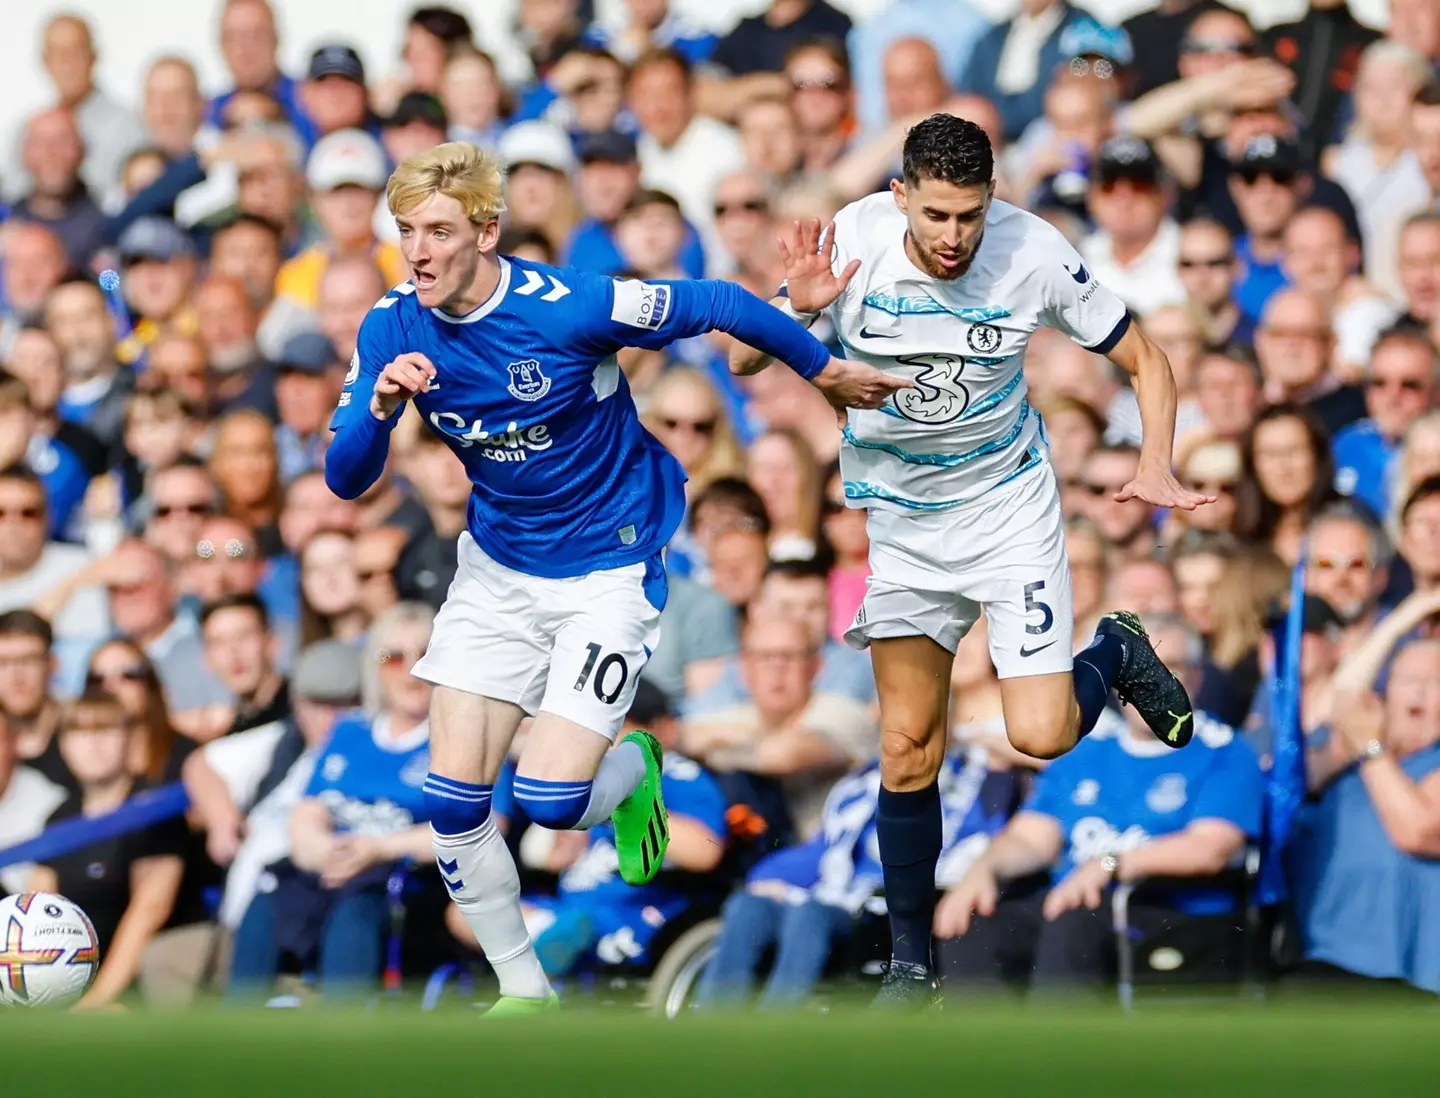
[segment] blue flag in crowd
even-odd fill
[[[1273,692],[1270,719],[1272,730],[1272,763],[1266,787],[1265,822],[1266,846],[1259,885],[1261,905],[1278,903],[1286,894],[1282,854],[1295,816],[1304,801],[1307,789],[1304,734],[1301,717],[1301,655],[1306,547],[1304,545],[1292,576],[1290,603],[1286,617],[1274,630],[1276,684]]]

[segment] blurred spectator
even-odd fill
[[[1265,310],[1255,338],[1255,348],[1263,378],[1265,399],[1271,404],[1294,402],[1304,403],[1323,428],[1327,438],[1365,415],[1364,391],[1357,385],[1343,383],[1329,368],[1334,342],[1330,312],[1324,300],[1305,291],[1285,289],[1276,293]]]
[[[507,225],[514,227],[532,229],[543,232],[554,248],[568,239],[576,218],[576,208],[569,180],[576,166],[572,144],[564,132],[547,122],[527,120],[512,127],[502,137],[497,151],[500,158],[507,166]]]
[[[42,321],[45,298],[64,277],[69,263],[63,244],[55,233],[39,223],[17,220],[5,225],[0,234],[0,297],[0,360],[7,360],[22,327]]]
[[[771,526],[769,544],[771,558],[775,560],[807,560],[814,557],[817,549],[821,487],[819,480],[816,456],[797,431],[781,429],[768,431],[753,442],[747,454],[748,479],[764,502]]]
[[[81,269],[104,241],[104,215],[78,175],[85,151],[74,116],[66,108],[58,107],[33,116],[25,129],[22,153],[24,165],[31,178],[31,189],[14,204],[12,217],[45,225],[63,242],[70,268]]]
[[[622,4],[611,8],[612,16],[609,20],[598,19],[586,30],[585,39],[605,49],[625,64],[631,63],[646,50],[653,47],[672,47],[692,64],[698,65],[708,60],[718,41],[717,36],[696,25],[682,12],[674,10],[668,0],[627,0]]]
[[[63,894],[82,906],[95,930],[101,963],[79,1009],[92,1009],[109,1003],[125,992],[139,973],[145,950],[174,913],[183,872],[184,820],[174,818],[117,836],[100,839],[36,867],[31,876],[29,890]],[[63,708],[59,729],[60,752],[78,787],[51,816],[50,823],[73,817],[97,817],[113,811],[146,785],[132,776],[127,767],[131,742],[140,732],[120,702],[100,686],[88,686],[81,696]]]
[[[215,274],[239,281],[254,307],[263,311],[273,301],[275,280],[283,261],[281,233],[277,226],[257,216],[240,214],[215,230],[211,239],[210,270]]]
[[[395,244],[377,241],[373,227],[376,207],[389,176],[384,153],[375,139],[359,129],[336,130],[320,140],[310,155],[306,173],[311,207],[320,226],[320,240],[281,267],[276,279],[275,299],[267,319],[267,330],[277,329],[291,336],[314,326],[321,279],[329,263],[342,256],[371,257],[384,273],[389,285],[398,284],[408,276],[403,260]],[[275,320],[277,312],[284,320]]]
[[[203,522],[217,510],[217,490],[203,463],[198,458],[183,457],[170,466],[155,470],[150,476],[147,488],[150,515],[144,527],[144,540],[163,554],[171,568],[177,568],[193,559]]]
[[[391,111],[406,92],[414,91],[436,95],[440,94],[447,61],[474,47],[475,35],[467,18],[455,9],[441,6],[427,6],[414,9],[408,17],[401,56],[402,68],[398,74],[374,85],[375,108],[383,114]]]
[[[1440,195],[1440,109],[1440,82],[1430,78],[1417,92],[1409,110],[1410,144],[1428,188],[1428,196],[1432,204]]]
[[[714,212],[718,237],[734,266],[731,276],[735,280],[764,287],[769,292],[783,281],[783,266],[776,241],[775,226],[765,182],[756,172],[740,171],[723,177],[716,184]]]
[[[1324,426],[1314,412],[1302,405],[1281,402],[1262,410],[1243,442],[1244,476],[1238,488],[1235,532],[1246,541],[1263,543],[1290,565],[1298,559],[1305,529],[1322,506],[1338,497],[1334,487],[1334,464]]]
[[[304,542],[299,554],[300,582],[301,644],[308,644],[321,639],[338,639],[352,643],[362,640],[369,622],[359,599],[359,588],[353,535],[347,531],[321,530]]]
[[[1413,589],[1419,592],[1428,592],[1440,585],[1440,476],[1433,475],[1418,483],[1404,501],[1400,510],[1400,531],[1399,548],[1412,573]]]
[[[718,593],[736,610],[744,610],[758,594],[770,562],[770,558],[765,534],[755,527],[738,525],[720,530],[714,534],[707,549],[707,561],[711,587]]]
[[[680,462],[687,475],[686,494],[693,501],[712,483],[721,477],[734,477],[743,470],[743,454],[715,387],[703,374],[688,367],[674,366],[664,371],[651,390],[649,407],[644,418],[647,427]]]
[[[1242,348],[1235,348],[1225,352],[1206,355],[1197,366],[1195,391],[1197,401],[1205,418],[1207,432],[1221,439],[1238,440],[1250,427],[1260,404],[1261,390],[1260,369],[1253,356]]]
[[[227,514],[256,528],[262,538],[274,542],[274,526],[278,520],[282,494],[274,428],[268,419],[256,411],[240,410],[225,414],[216,422],[209,462],[209,470],[220,491],[223,509]]]
[[[364,257],[338,258],[328,265],[320,280],[318,300],[318,329],[333,348],[333,360],[348,366],[355,352],[357,332],[364,317],[385,292],[387,288],[384,274],[372,259]]]
[[[667,570],[716,588],[737,608],[745,604],[758,586],[768,560],[767,542],[769,523],[763,502],[748,482],[735,476],[718,476],[692,497],[683,539],[677,539],[667,553]],[[723,583],[711,574],[716,545],[721,535],[736,529],[747,537],[735,544],[758,545],[758,575],[753,576],[753,585],[735,575]],[[732,551],[731,555],[753,556],[748,550],[742,554]]]
[[[822,0],[772,0],[763,13],[742,20],[717,44],[711,62],[732,79],[738,78],[738,87],[731,92],[739,97],[760,87],[770,91],[770,86],[752,78],[780,72],[790,51],[803,42],[820,38],[829,38],[843,42],[851,28],[851,19]]]
[[[194,246],[184,232],[168,220],[146,217],[132,222],[118,240],[122,294],[131,319],[130,331],[116,348],[117,361],[129,367],[142,362],[149,346],[163,330],[191,335],[196,327],[194,313],[188,307],[188,297],[194,285],[197,267]]]
[[[108,310],[103,292],[93,282],[71,281],[57,285],[46,301],[44,323],[61,348],[65,370],[65,385],[56,408],[61,419],[83,425],[106,446],[118,443],[123,423],[124,405],[133,386],[133,375],[117,362],[115,325]]]
[[[1306,13],[1300,20],[1270,27],[1263,36],[1267,51],[1290,69],[1297,82],[1292,97],[1306,125],[1304,137],[1307,155],[1313,157],[1318,149],[1336,139],[1337,124],[1346,104],[1346,93],[1357,86],[1357,73],[1362,66],[1362,51],[1379,37],[1376,31],[1356,21],[1345,0],[1310,0]]]
[[[1306,590],[1324,599],[1335,611],[1343,630],[1339,652],[1342,657],[1363,643],[1377,623],[1381,614],[1380,600],[1388,584],[1392,551],[1388,539],[1374,518],[1350,503],[1340,502],[1328,506],[1316,515],[1309,528],[1305,582]]]
[[[491,55],[479,50],[470,49],[454,54],[444,65],[442,81],[437,91],[448,123],[447,139],[467,141],[493,152],[505,128],[508,94]]]
[[[1244,232],[1234,243],[1245,272],[1235,288],[1235,297],[1243,312],[1253,320],[1260,318],[1270,297],[1286,283],[1281,264],[1283,232],[1290,218],[1299,206],[1304,185],[1297,149],[1287,141],[1266,134],[1251,139],[1230,163],[1229,187]]]
[[[328,421],[339,397],[346,367],[329,341],[317,333],[304,333],[288,341],[276,361],[275,396],[280,422],[274,433],[281,482],[289,483],[304,472],[322,469],[325,450],[329,442]]]
[[[1362,377],[1379,333],[1397,319],[1400,310],[1381,292],[1356,274],[1359,266],[1358,242],[1347,237],[1343,221],[1333,210],[1318,206],[1302,208],[1292,217],[1284,230],[1282,268],[1294,287],[1322,298],[1330,306],[1336,343],[1333,357],[1336,375],[1349,382]]]
[[[741,632],[740,668],[749,700],[735,706],[687,718],[682,731],[681,750],[714,771],[738,771],[781,780],[796,831],[806,840],[817,832],[824,799],[837,774],[876,755],[879,732],[864,705],[844,696],[815,692],[814,685],[821,663],[810,630],[797,619],[770,614],[752,617]]]
[[[676,52],[662,48],[645,52],[630,68],[626,89],[640,131],[637,142],[642,182],[648,187],[660,189],[676,197],[685,216],[700,232],[702,239],[709,241],[713,230],[713,192],[718,179],[742,166],[743,156],[735,131],[713,118],[696,113],[691,66]],[[798,0],[808,7],[810,0]]]
[[[103,447],[80,426],[59,423],[52,409],[43,412],[31,398],[24,381],[0,371],[0,467],[16,464],[23,465],[42,478],[47,500],[47,529],[49,536],[62,540],[81,541],[86,530],[81,506],[93,476],[104,471],[108,461]]]
[[[1166,196],[1163,190],[1158,161],[1148,144],[1129,137],[1114,138],[1101,148],[1088,194],[1089,207],[1099,229],[1082,243],[1080,251],[1096,278],[1122,298],[1131,309],[1143,316],[1162,305],[1185,300],[1185,292],[1176,274],[1180,235],[1178,226],[1166,216]]]
[[[1414,640],[1397,651],[1381,698],[1370,692],[1374,685],[1337,703],[1331,739],[1333,753],[1344,763],[1339,777],[1302,811],[1290,855],[1302,949],[1312,971],[1327,976],[1351,974],[1372,979],[1402,979],[1432,992],[1440,990],[1440,961],[1428,936],[1420,930],[1432,918],[1437,824],[1431,798],[1440,750],[1440,641]]]
[[[1109,578],[1110,566],[1108,543],[1095,524],[1081,517],[1067,518],[1065,539],[1072,577],[1072,598],[1077,638],[1088,636],[1102,609],[1102,602]]]
[[[1233,531],[1236,512],[1238,487],[1243,473],[1243,456],[1238,440],[1201,435],[1179,460],[1177,478],[1192,489],[1214,497],[1214,502],[1191,512],[1172,511],[1169,518],[1172,533],[1194,530],[1216,533]]]
[[[233,84],[232,89],[210,100],[208,120],[218,125],[226,116],[234,100],[245,93],[261,93],[275,100],[290,120],[298,124],[302,116],[296,82],[279,70],[278,61],[278,35],[272,10],[266,0],[225,0],[220,19],[220,50]]]
[[[1338,491],[1362,500],[1377,517],[1386,515],[1395,492],[1396,457],[1410,425],[1426,412],[1437,406],[1437,386],[1440,382],[1440,358],[1424,334],[1400,327],[1381,335],[1371,354],[1365,380],[1365,403],[1368,416],[1341,429],[1332,441]]]
[[[1090,17],[1072,7],[1066,0],[1021,0],[1018,13],[1011,19],[992,28],[978,40],[957,86],[961,91],[984,96],[999,107],[1004,123],[1004,136],[1011,141],[1019,137],[1027,125],[1042,115],[1044,92],[1051,75],[1070,57],[1062,56],[1061,43],[1065,29],[1073,22]]]
[[[231,735],[287,718],[291,715],[290,687],[276,667],[278,644],[264,606],[255,595],[236,594],[207,603],[201,613],[200,624],[206,665],[234,697],[231,720],[218,734]]]
[[[808,175],[822,175],[837,162],[849,142],[853,101],[848,63],[841,38],[818,38],[801,43],[787,52],[783,71],[792,88],[790,99],[800,137],[801,170]]]
[[[1238,544],[1231,536],[1209,532],[1189,535],[1169,553],[1176,589],[1178,613],[1200,638],[1207,654],[1217,627],[1215,607],[1216,591]]]
[[[1105,418],[1087,403],[1068,395],[1059,395],[1036,403],[1043,417],[1050,442],[1050,460],[1062,488],[1062,508],[1068,512],[1074,509],[1074,500],[1064,496],[1078,484],[1085,459],[1100,442],[1106,427]]]
[[[424,519],[415,519],[420,532],[407,543],[395,568],[396,583],[402,599],[423,601],[437,608],[441,605],[457,567],[457,538],[464,529],[471,486],[463,465],[443,441],[428,431],[419,431],[404,462],[404,474],[424,510]]]
[[[397,104],[393,112],[383,119],[380,137],[386,157],[396,163],[445,141],[449,125],[443,105],[433,94],[422,92],[411,92],[404,95]]]
[[[942,67],[941,57],[934,43],[923,37],[903,37],[891,42],[884,52],[882,62],[884,120],[890,122],[928,114],[940,108],[950,94],[950,88]],[[890,22],[895,14],[893,9],[887,13],[886,23]],[[863,110],[863,102],[857,102],[857,109]],[[864,93],[857,86],[857,98]],[[852,40],[859,33],[852,30]]]
[[[275,976],[282,952],[316,961],[319,978],[328,996],[367,992],[377,979],[383,962],[382,937],[388,918],[386,880],[401,861],[427,859],[432,838],[420,789],[429,758],[427,716],[431,687],[408,673],[428,644],[432,614],[425,606],[399,605],[377,622],[364,655],[378,680],[373,710],[338,720],[317,759],[303,797],[290,814],[288,858],[269,867],[236,932],[229,993],[236,998],[265,992]]]
[[[142,391],[170,391],[201,415],[208,415],[211,409],[212,395],[211,377],[207,369],[206,347],[197,337],[161,333],[151,345],[144,374],[141,379]],[[201,303],[219,305],[229,292],[213,293],[214,287],[208,287],[205,296],[196,297]]]
[[[1260,644],[1277,602],[1290,585],[1290,568],[1270,550],[1248,546],[1228,563],[1215,589],[1215,624],[1199,690],[1194,696],[1195,708],[1212,714],[1237,726],[1244,723],[1261,678]]]
[[[357,531],[354,544],[356,577],[359,585],[359,604],[369,619],[373,620],[400,600],[393,575],[406,539],[406,531],[395,526],[381,526]],[[673,582],[670,596],[675,595]]]
[[[1440,214],[1434,211],[1413,215],[1402,228],[1398,249],[1398,275],[1404,294],[1406,309],[1405,319],[1427,328],[1440,316],[1440,267]]]
[[[1150,615],[1173,615],[1179,612],[1179,595],[1175,577],[1170,567],[1163,559],[1132,559],[1119,561],[1109,578],[1104,598],[1105,605],[1123,606],[1141,614]]]
[[[1230,232],[1219,222],[1206,218],[1196,218],[1185,223],[1181,228],[1177,252],[1177,271],[1179,280],[1185,291],[1187,303],[1204,317],[1206,341],[1210,347],[1220,347],[1232,341],[1248,345],[1253,339],[1254,324],[1239,309],[1232,296],[1239,269]]]
[[[141,115],[150,145],[168,158],[179,158],[190,154],[204,118],[205,102],[200,90],[196,72],[190,61],[178,56],[163,56],[151,62],[145,76],[142,97]]]
[[[66,790],[47,779],[32,767],[20,764],[16,755],[14,738],[9,730],[12,719],[0,707],[0,847],[7,848],[35,837],[44,830],[47,820],[67,796]],[[33,867],[30,863],[17,863],[0,870],[0,893],[7,895],[22,893],[27,890]]]
[[[197,335],[203,346],[204,359],[210,370],[209,400],[217,411],[254,409],[272,421],[279,415],[274,402],[274,368],[261,354],[257,341],[259,316],[240,281],[213,274],[196,288],[193,299],[197,320]]]
[[[787,99],[780,97],[763,97],[750,100],[738,112],[736,124],[743,154],[745,169],[756,173],[771,186],[783,186],[794,180],[799,172],[801,153],[799,128],[794,112]]]
[[[933,109],[940,100],[934,99],[936,79],[944,90],[956,84],[969,61],[974,45],[991,27],[986,17],[969,4],[956,4],[943,0],[895,0],[885,9],[883,18],[864,20],[855,25],[846,40],[856,89],[856,111],[863,134],[872,135],[882,128],[884,123]],[[929,45],[929,53],[920,47],[921,42]]]
[[[1158,7],[1139,13],[1126,20],[1122,26],[1134,46],[1136,82],[1133,93],[1139,96],[1177,80],[1180,75],[1179,58],[1185,53],[1183,43],[1190,25],[1196,17],[1209,11],[1224,10],[1226,6],[1216,0],[1162,0]]]
[[[337,43],[318,47],[310,57],[307,78],[298,88],[298,99],[309,127],[305,134],[311,145],[328,134],[341,130],[370,128],[371,119],[367,98],[364,64],[351,46]]]
[[[47,620],[31,610],[17,609],[0,613],[0,711],[6,724],[9,750],[14,756],[58,786],[71,787],[73,779],[60,756],[56,732],[59,724],[60,706],[51,694],[49,683],[56,666],[52,652],[53,632]]]
[[[240,520],[226,516],[217,516],[206,520],[201,529],[190,564],[187,588],[203,604],[234,595],[254,595],[259,591],[266,564],[252,528]]]
[[[1397,472],[1394,477],[1395,491],[1385,515],[1387,526],[1391,526],[1400,506],[1418,484],[1429,477],[1440,475],[1440,409],[1426,414],[1414,421],[1407,432],[1397,462]]]
[[[1136,558],[1147,556],[1155,545],[1151,507],[1135,497],[1119,503],[1114,497],[1138,475],[1139,449],[1126,445],[1102,445],[1091,452],[1083,467],[1081,478],[1087,492],[1082,513],[1100,532],[1111,546],[1125,556]]]
[[[942,897],[935,919],[941,965],[949,981],[974,987],[1000,982],[1040,989],[1087,989],[1114,980],[1116,961],[1109,887],[1116,882],[1152,877],[1196,878],[1194,888],[1175,888],[1131,902],[1128,923],[1143,935],[1185,935],[1187,961],[1193,973],[1223,976],[1233,963],[1225,947],[1233,917],[1233,892],[1224,886],[1205,888],[1205,880],[1224,872],[1260,834],[1264,780],[1254,752],[1228,727],[1199,712],[1193,749],[1181,755],[1165,753],[1130,709],[1124,719],[1111,719],[1038,776],[1029,800],[959,882]],[[1171,669],[1193,681],[1201,658],[1198,638],[1177,620],[1161,618],[1148,627]],[[1047,879],[1037,888],[1033,882],[1039,872]]]
[[[615,226],[615,243],[627,271],[642,279],[675,279],[687,277],[681,267],[681,255],[686,233],[685,221],[677,201],[666,192],[642,188],[634,193]]]
[[[1321,163],[1327,175],[1345,188],[1356,206],[1365,242],[1365,276],[1390,294],[1396,292],[1396,244],[1401,224],[1408,215],[1428,205],[1432,197],[1417,157],[1409,147],[1411,138],[1409,105],[1433,73],[1427,60],[1408,47],[1387,39],[1371,43],[1361,56],[1354,87],[1355,123],[1343,142],[1327,149]]]

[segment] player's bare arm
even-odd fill
[[[1139,470],[1136,477],[1114,496],[1119,503],[1136,497],[1156,506],[1193,510],[1202,504],[1214,502],[1215,497],[1187,490],[1181,486],[1172,471],[1174,428],[1178,397],[1172,369],[1163,351],[1137,325],[1132,323],[1107,357],[1134,378],[1143,434]]]

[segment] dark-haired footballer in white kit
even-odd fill
[[[993,196],[993,154],[985,133],[971,122],[940,113],[914,126],[905,141],[903,180],[840,211],[831,227],[795,224],[784,241],[787,277],[778,302],[804,323],[825,311],[850,358],[912,381],[878,408],[848,411],[840,459],[848,504],[868,511],[871,574],[867,594],[846,637],[852,645],[871,649],[882,714],[882,781],[877,827],[892,934],[892,959],[877,1006],[925,1006],[939,998],[931,958],[935,863],[941,847],[941,816],[936,784],[948,727],[949,673],[956,646],[984,610],[1011,744],[1034,757],[1052,758],[1068,750],[1094,725],[1112,689],[1135,706],[1158,737],[1177,748],[1189,741],[1193,719],[1185,689],[1156,657],[1136,616],[1122,611],[1104,617],[1092,646],[1073,658],[1073,610],[1059,494],[1040,417],[1029,404],[1023,368],[1028,338],[1041,326],[1054,327],[1135,375],[1145,437],[1140,474],[1120,495],[1192,509],[1208,499],[1182,489],[1170,471],[1176,395],[1170,364],[1055,227]],[[731,353],[731,370],[747,374],[765,366],[765,357],[741,346]]]

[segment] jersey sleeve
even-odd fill
[[[594,297],[583,314],[584,336],[597,352],[607,354],[629,346],[658,350],[674,341],[721,330],[783,362],[808,379],[819,373],[829,363],[829,351],[798,323],[734,283],[715,280],[646,281],[590,278]]]
[[[370,416],[369,405],[376,381],[385,365],[401,352],[398,343],[398,325],[392,315],[400,300],[392,294],[387,294],[366,315],[357,334],[357,342],[330,425],[331,431],[337,431],[361,416]]]
[[[1076,250],[1059,231],[1045,224],[1043,235],[1046,241],[1036,249],[1040,269],[1035,283],[1043,297],[1040,315],[1043,322],[1057,329],[1085,348],[1105,355],[1118,343],[1128,329],[1131,319],[1125,304],[1094,277]]]
[[[326,485],[340,498],[355,499],[381,476],[388,456],[389,434],[402,417],[403,409],[386,420],[377,419],[370,408],[376,382],[385,365],[406,348],[396,315],[404,303],[393,291],[375,305],[362,322],[357,338],[357,348],[352,358],[330,426],[334,436],[325,458]]]

